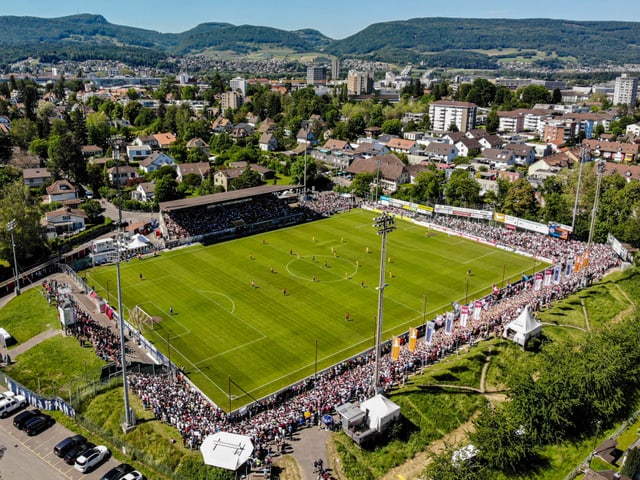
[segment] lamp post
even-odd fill
[[[379,279],[378,294],[377,326],[376,333],[376,347],[375,363],[373,383],[374,393],[378,393],[379,387],[380,364],[383,318],[384,294],[384,289],[387,285],[385,281],[386,247],[386,240],[387,234],[395,230],[395,221],[393,217],[386,213],[384,213],[378,217],[374,218],[374,222],[373,226],[377,228],[377,232],[381,237],[380,275]]]
[[[10,233],[12,246],[14,266],[15,284],[15,292],[16,296],[20,295],[20,290],[18,268],[17,259],[15,246],[14,235],[14,231],[17,224],[16,219],[13,219],[7,223],[7,229]]]
[[[591,219],[589,232],[587,246],[587,254],[590,255],[592,247],[594,233],[598,207],[599,201],[601,183],[603,174],[605,170],[606,165],[606,161],[601,159],[602,160],[598,160],[597,169],[597,181],[595,194],[593,206],[591,214]],[[586,270],[584,267],[582,270],[582,283],[584,284],[584,279],[586,274]]]
[[[108,143],[112,146],[112,153],[116,168],[117,195],[118,203],[118,223],[117,227],[118,231],[116,238],[116,265],[117,287],[118,310],[120,337],[122,377],[123,383],[125,415],[125,423],[122,425],[123,431],[127,432],[135,426],[132,411],[129,404],[127,373],[127,367],[125,351],[124,320],[122,302],[122,290],[120,268],[120,264],[122,233],[122,216],[120,192],[119,164],[120,158],[120,149],[124,142],[124,138],[120,136],[111,136]]]
[[[579,162],[580,163],[578,180],[574,205],[572,218],[572,222],[571,226],[573,231],[575,229],[575,225],[578,207],[579,201],[579,196],[581,185],[581,181],[583,165],[585,161],[585,155],[588,145],[582,144],[580,153]]]

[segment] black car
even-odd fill
[[[55,420],[50,416],[46,414],[40,414],[28,421],[25,425],[24,431],[30,436],[36,435],[48,428],[55,423]]]
[[[24,430],[27,422],[33,419],[37,416],[42,415],[41,411],[37,409],[33,409],[31,410],[27,410],[20,413],[14,417],[13,421],[13,425],[20,430]]]
[[[123,463],[113,468],[103,475],[100,480],[119,480],[125,475],[130,472],[134,470],[134,467],[126,463]]]
[[[63,458],[69,450],[75,446],[87,441],[85,437],[81,435],[74,435],[66,438],[60,442],[55,446],[53,451],[56,456]]]
[[[73,465],[78,457],[84,452],[95,447],[95,444],[90,442],[86,441],[80,444],[79,444],[68,450],[64,457],[64,462],[70,465]]]

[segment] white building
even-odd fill
[[[234,78],[230,80],[230,85],[231,91],[240,91],[242,94],[242,96],[246,96],[247,92],[248,83],[246,79],[241,77],[234,77]]]
[[[638,82],[638,78],[634,77],[630,77],[626,74],[622,74],[621,76],[616,78],[614,88],[613,104],[618,105],[625,104],[635,108],[637,98]]]
[[[456,101],[440,100],[431,103],[429,107],[429,116],[431,120],[432,130],[442,132],[450,131],[452,124],[460,131],[465,132],[475,128],[477,110],[477,106],[473,103]]]

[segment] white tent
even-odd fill
[[[390,400],[382,395],[379,394],[365,401],[360,405],[360,409],[365,412],[365,417],[369,427],[379,432],[381,432],[385,430],[389,424],[399,419],[400,415],[400,407]]]
[[[535,319],[531,314],[527,305],[519,316],[505,327],[503,334],[503,338],[509,338],[523,347],[525,346],[529,339],[540,336],[542,332],[542,324]]]
[[[241,467],[251,456],[254,449],[250,437],[226,432],[218,432],[205,438],[200,448],[203,457],[204,463],[210,465],[234,471]]]

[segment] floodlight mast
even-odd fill
[[[121,428],[126,432],[135,427],[135,421],[129,404],[127,372],[126,352],[124,330],[124,318],[123,314],[120,264],[122,233],[122,214],[120,192],[120,179],[119,175],[120,149],[125,141],[121,135],[116,135],[109,138],[109,143],[112,148],[112,157],[115,163],[118,207],[118,220],[116,242],[116,264],[117,286],[118,308],[120,343],[121,350],[120,354],[124,395],[125,421]]]
[[[387,213],[384,213],[378,217],[374,218],[374,222],[373,226],[377,228],[377,232],[381,237],[380,275],[379,279],[378,296],[377,325],[375,343],[375,365],[372,386],[375,394],[379,393],[380,389],[380,363],[383,326],[384,289],[387,285],[385,282],[386,247],[386,240],[387,234],[395,230],[395,218]]]
[[[16,296],[20,295],[19,275],[15,245],[14,236],[14,231],[16,227],[17,223],[16,219],[13,219],[7,223],[7,229],[10,233],[11,237],[12,249],[13,254],[15,283],[15,292]]]

